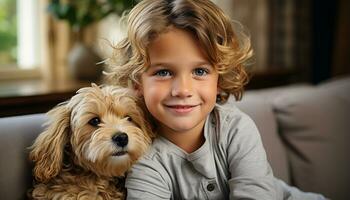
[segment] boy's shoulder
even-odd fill
[[[247,114],[242,111],[232,102],[220,105],[215,105],[214,111],[210,117],[213,123],[208,126],[216,126],[221,136],[221,138],[226,139],[235,137],[242,134],[247,135],[257,132],[257,128],[255,122]],[[245,132],[249,132],[248,134]]]
[[[242,111],[236,106],[234,102],[227,102],[224,104],[216,104],[216,105],[214,109],[218,114],[220,118],[220,121],[224,121],[228,122],[233,120],[235,121],[239,120],[239,121],[243,120],[244,121],[251,121],[251,119],[247,114]]]

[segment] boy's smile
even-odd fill
[[[173,105],[166,105],[166,107],[167,107],[174,112],[180,115],[181,114],[186,114],[192,111],[195,107],[200,106],[198,105],[187,105],[175,104]]]
[[[215,69],[208,61],[204,55],[199,44],[191,34],[183,30],[171,27],[167,32],[161,34],[149,44],[148,50],[150,61],[150,66],[148,70],[142,74],[141,83],[139,90],[143,96],[147,107],[151,114],[156,118],[159,123],[159,133],[174,143],[181,147],[184,142],[190,143],[203,138],[202,131],[206,118],[215,106],[218,89],[218,74]]]

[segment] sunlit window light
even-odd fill
[[[17,0],[18,27],[18,67],[24,69],[29,69],[37,67],[40,65],[40,41],[39,36],[40,38],[39,23],[39,9],[38,0]]]

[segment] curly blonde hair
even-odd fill
[[[150,62],[147,48],[150,42],[160,34],[165,32],[171,27],[182,29],[190,32],[197,38],[209,61],[219,73],[219,78],[218,85],[222,92],[218,98],[220,103],[226,102],[229,94],[233,94],[237,100],[241,99],[243,92],[244,85],[248,82],[248,77],[244,65],[248,59],[252,56],[252,52],[250,44],[250,38],[242,31],[234,32],[232,21],[224,14],[222,10],[209,0],[143,0],[132,9],[126,17],[127,21],[127,36],[115,46],[112,57],[107,60],[110,70],[106,74],[107,81],[111,84],[116,84],[127,87],[140,83],[141,74],[148,69]],[[238,34],[241,36],[239,39]]]

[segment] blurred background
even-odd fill
[[[100,83],[103,66],[100,62],[109,56],[112,50],[111,46],[119,41],[125,33],[125,25],[119,22],[121,14],[136,4],[137,0],[41,0],[0,0],[0,116],[8,116],[33,113],[45,112],[58,103],[70,98],[78,88],[89,85],[93,82]],[[309,0],[212,0],[218,5],[233,19],[241,23],[250,35],[255,56],[252,64],[248,69],[252,77],[247,89],[253,89],[273,87],[297,83],[307,83],[316,84],[329,79],[350,74],[350,11],[350,1],[344,0],[325,1]]]

